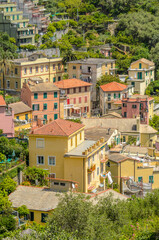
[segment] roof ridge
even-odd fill
[[[56,123],[64,133],[68,136],[67,134],[61,127],[57,122],[56,120]],[[61,120],[61,119],[60,118],[60,120]]]
[[[53,121],[40,127],[32,130],[34,131],[44,128],[47,124],[47,126],[50,125],[56,121]],[[34,132],[33,133],[34,135]]]

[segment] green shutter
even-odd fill
[[[44,103],[43,105],[43,109],[46,110],[47,110],[47,103]]]
[[[140,79],[142,79],[142,71],[140,74]]]
[[[138,71],[138,79],[140,79],[140,73]]]
[[[140,62],[139,64],[139,69],[143,68],[142,67],[142,64]]]
[[[114,92],[114,99],[116,99],[116,94]]]
[[[154,183],[154,181],[153,176],[149,176],[149,183]]]
[[[38,93],[34,93],[34,99],[38,99]]]
[[[119,92],[119,99],[121,95],[120,94]]]
[[[44,99],[48,98],[47,97],[47,93],[44,93],[43,96]]]
[[[32,108],[34,112],[34,105],[32,105]]]
[[[56,103],[54,103],[54,109],[57,109],[58,104]]]
[[[141,182],[142,181],[142,177],[138,177],[138,182]]]
[[[54,119],[55,121],[58,117],[58,114],[54,114]]]
[[[47,115],[44,115],[44,119],[47,120]]]
[[[54,98],[57,98],[57,92],[54,92]]]
[[[38,111],[39,109],[39,103],[38,105]]]
[[[53,82],[57,81],[56,80],[55,76],[54,78],[53,76]]]

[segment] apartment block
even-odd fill
[[[11,61],[11,68],[8,67],[7,71],[5,73],[5,86],[3,86],[2,74],[1,72],[0,79],[0,88],[3,89],[3,87],[8,91],[15,91],[20,92],[24,82],[31,78],[38,78],[40,77],[43,81],[44,82],[53,82],[60,81],[64,72],[62,61],[62,58],[48,58],[44,55],[40,53],[36,53],[31,55],[27,58],[15,59]]]
[[[91,99],[93,107],[95,107],[98,95],[97,97],[96,94],[96,84],[99,79],[102,75],[111,75],[115,74],[115,60],[111,59],[90,58],[86,59],[73,61],[71,61],[67,63],[68,67],[68,70],[69,78],[75,78],[80,79],[84,81],[88,82],[92,84],[91,97]]]
[[[32,116],[33,116],[33,120],[36,121],[39,119],[45,123],[49,121],[55,120],[59,118],[59,89],[52,83],[38,83],[30,81],[29,80],[26,84],[25,82],[21,91],[21,100],[31,108],[33,109]]]
[[[155,68],[155,64],[151,61],[148,60],[144,58],[142,58],[132,63],[131,64],[129,70],[128,68],[128,73],[129,79],[128,77],[127,83],[133,86],[134,86],[134,92],[139,94],[144,95],[145,93],[145,91],[148,85],[155,80],[154,78]]]
[[[62,80],[58,82],[55,83],[55,84],[60,90],[60,96],[67,96],[67,99],[65,100],[64,109],[64,118],[70,118],[74,116],[78,117],[82,117],[82,116],[86,117],[90,117],[91,109],[91,99],[90,95],[91,87],[92,84],[83,81],[78,79],[65,79],[67,80]]]

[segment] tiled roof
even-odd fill
[[[154,62],[151,61],[147,59],[143,58],[140,59],[136,61],[131,63],[131,65],[137,62],[142,62],[151,66],[154,66]]]
[[[144,95],[134,94],[136,95],[132,95],[130,98],[122,99],[124,102],[125,100],[131,102],[136,102],[139,98],[140,101],[144,101],[148,100],[151,101],[155,99],[151,97],[147,96],[149,95]]]
[[[32,111],[32,107],[31,109],[29,106],[22,102],[17,102],[15,103],[9,104],[9,108],[10,106],[14,112],[14,114],[24,113],[25,112]]]
[[[127,156],[120,154],[115,154],[117,153],[113,154],[110,154],[108,157],[108,159],[114,162],[118,162],[117,163],[128,160],[136,160],[137,162],[137,160]]]
[[[114,82],[109,83],[104,85],[101,85],[100,88],[105,92],[111,92],[122,91],[127,88],[127,85],[125,85],[120,83]]]
[[[149,134],[153,134],[157,133],[157,130],[156,130],[150,126],[145,124],[140,124],[140,133]]]
[[[43,91],[48,92],[53,91],[57,91],[59,90],[53,83],[49,82],[45,83],[47,82],[43,83],[36,83],[30,82],[29,81],[28,86],[31,92],[45,92]]]
[[[0,95],[0,106],[6,106],[5,100],[4,99],[2,95]]]
[[[68,136],[72,134],[80,129],[84,127],[84,125],[79,123],[77,123],[67,120],[62,119],[58,119],[41,127],[32,131],[33,134],[44,135],[61,136]]]
[[[87,86],[89,86],[93,85],[89,83],[78,79],[65,79],[67,80],[63,80],[53,83],[59,88],[65,89],[79,87]]]
[[[106,63],[111,63],[115,62],[115,59],[111,59],[97,58],[89,58],[85,59],[77,60],[73,61],[69,61],[68,63],[83,64],[95,64],[96,65]]]

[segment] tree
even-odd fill
[[[48,183],[47,179],[46,179],[49,173],[47,170],[40,169],[40,168],[33,167],[29,167],[25,170],[24,174],[26,178],[26,180],[30,182],[33,185],[37,184],[36,183],[37,180],[39,184],[41,186],[47,185],[47,181]]]
[[[27,207],[25,206],[27,205],[23,205],[19,207],[18,206],[17,210],[19,214],[20,217],[25,217],[23,216],[29,215],[30,212],[29,211]]]
[[[76,56],[71,49],[67,49],[64,53],[63,58],[62,62],[63,60],[63,64],[65,64],[70,61],[73,61],[77,59]]]
[[[151,126],[157,130],[159,133],[159,116],[155,115],[154,115],[152,119],[151,118],[149,122],[150,126]]]
[[[8,176],[4,178],[0,185],[0,191],[5,191],[8,195],[13,192],[16,188],[16,182]]]

